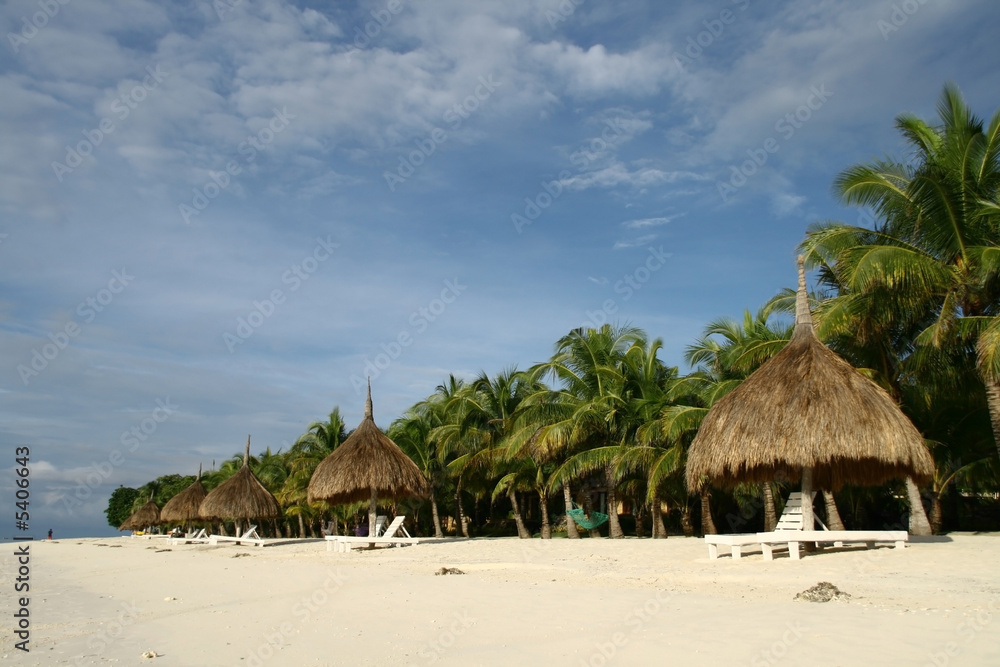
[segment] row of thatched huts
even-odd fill
[[[369,500],[369,529],[373,535],[378,498],[396,500],[407,497],[424,497],[428,491],[426,480],[411,459],[376,426],[373,417],[370,385],[363,420],[357,429],[333,452],[319,464],[313,474],[308,487],[308,502],[323,500],[333,505]],[[195,482],[166,503],[161,511],[151,499],[120,526],[120,530],[140,530],[159,523],[186,523],[200,521],[259,519],[273,519],[281,516],[280,504],[249,469],[250,440],[248,436],[243,464],[236,473],[208,494],[200,481],[201,469]]]

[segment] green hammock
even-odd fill
[[[586,516],[585,509],[575,508],[567,511],[567,513],[578,525],[587,530],[596,529],[608,521],[609,517],[606,513],[592,512],[589,520]]]

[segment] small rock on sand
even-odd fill
[[[845,592],[839,590],[836,586],[829,582],[819,582],[814,586],[796,595],[794,600],[803,600],[813,602],[828,602],[832,600],[841,600],[846,601],[850,599],[851,595]]]

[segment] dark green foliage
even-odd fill
[[[133,509],[133,505],[136,500],[141,498],[140,492],[136,489],[120,486],[113,491],[109,499],[108,507],[105,511],[109,525],[117,529],[121,524],[125,522],[132,513]]]

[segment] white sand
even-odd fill
[[[765,562],[758,553],[736,562],[726,558],[711,562],[701,539],[555,540],[477,539],[346,554],[327,552],[321,541],[261,548],[230,546],[169,546],[165,540],[118,538],[38,542],[31,545],[31,653],[15,651],[10,621],[14,566],[12,546],[5,548],[3,633],[0,655],[9,664],[236,665],[568,665],[922,665],[1000,665],[1000,535],[952,535],[949,540],[914,544],[902,551],[857,549]],[[826,580],[853,596],[849,601],[820,604],[792,600],[796,593]],[[461,568],[465,575],[434,576],[441,566]],[[142,659],[145,651],[155,651],[159,658]]]

